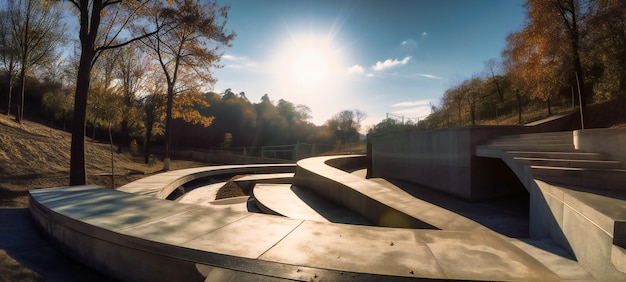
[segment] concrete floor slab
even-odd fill
[[[186,211],[194,208],[194,206],[181,204],[182,205],[173,205],[169,202],[163,201],[148,197],[126,193],[106,188],[95,188],[88,186],[83,190],[76,188],[44,190],[37,191],[31,194],[37,201],[54,211],[63,214],[68,217],[83,221],[93,225],[112,230],[120,230],[132,226],[137,225]]]
[[[260,214],[251,214],[241,219],[226,225],[216,230],[181,244],[181,246],[218,253],[227,254],[235,254],[240,257],[249,258],[256,258],[260,256],[295,229],[299,225],[304,221],[300,220],[290,219],[284,217]]]
[[[465,279],[470,278],[480,280],[508,281],[517,280],[533,280],[554,281],[559,280],[558,276],[532,257],[491,232],[474,232],[441,231],[437,232],[421,232],[420,239],[424,241],[443,270],[447,279]]]
[[[222,209],[214,209],[208,210],[202,207],[197,208],[190,210],[143,224],[120,230],[125,234],[133,236],[175,245],[195,239],[201,236],[223,227],[226,225],[250,215],[245,213],[234,212]],[[210,216],[207,216],[207,212],[210,212]]]
[[[313,266],[337,270],[382,274],[410,277],[435,278],[445,278],[444,274],[427,246],[416,238],[416,230],[344,225],[305,221],[288,236],[279,242],[258,259],[307,266]]]
[[[511,239],[510,242],[527,253],[532,256],[558,275],[565,280],[588,281],[595,281],[595,278],[588,272],[564,250],[558,247],[549,239],[539,240],[523,239],[525,240]]]

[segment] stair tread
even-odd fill
[[[619,161],[609,160],[597,160],[577,159],[571,159],[551,158],[547,158],[527,157],[514,157],[515,160],[539,161],[552,161],[573,162],[577,162],[598,163],[603,163],[620,164],[620,162]]]
[[[601,172],[609,172],[626,173],[626,169],[616,168],[584,168],[566,167],[550,166],[534,165],[529,166],[533,169],[555,170],[574,171],[580,171]]]

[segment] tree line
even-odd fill
[[[411,130],[482,124],[512,117],[513,123],[524,124],[522,116],[525,111],[543,109],[545,115],[552,115],[555,106],[568,107],[578,105],[584,120],[588,120],[587,105],[626,96],[626,5],[623,1],[609,0],[527,0],[524,5],[526,16],[523,28],[508,35],[501,58],[487,61],[483,70],[469,78],[458,82],[444,92],[438,107],[433,107],[430,116],[417,124],[403,124],[393,119],[385,120],[374,127],[371,132],[379,132],[391,129]]]
[[[317,127],[305,121],[311,117],[307,107],[280,100],[274,104],[266,94],[260,103],[254,104],[232,93],[205,93],[216,81],[210,70],[218,67],[223,50],[230,45],[236,34],[226,28],[229,8],[210,1],[186,0],[151,1],[85,0],[51,1],[47,0],[9,0],[0,4],[0,60],[4,89],[1,103],[5,105],[7,115],[14,113],[18,122],[22,121],[24,112],[44,114],[53,121],[69,122],[72,135],[70,169],[70,185],[86,184],[85,146],[86,127],[107,132],[111,143],[115,134],[119,152],[132,139],[144,140],[145,148],[158,136],[162,136],[167,170],[173,119],[178,119],[205,127],[215,123],[216,127],[209,134],[217,134],[207,145],[224,144],[261,145],[281,143],[304,139],[331,142],[354,140],[354,132],[339,138],[333,136],[348,129],[342,128]],[[60,18],[66,14],[76,19],[76,31],[65,25]],[[238,126],[249,129],[256,125],[255,130],[241,131]],[[355,122],[349,122],[354,128],[358,128]],[[237,117],[231,110],[242,115]]]

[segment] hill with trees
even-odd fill
[[[395,120],[385,120],[374,127],[371,132],[379,132],[389,128],[401,128],[412,130],[483,124],[523,124],[555,114],[574,112],[582,112],[585,128],[610,125],[605,116],[595,118],[586,108],[593,104],[599,104],[626,96],[626,4],[622,1],[600,0],[529,0],[523,5],[526,9],[526,21],[522,29],[509,35],[506,39],[507,44],[499,60],[493,59],[485,62],[485,69],[469,78],[455,84],[444,93],[438,107],[432,107],[432,113],[418,124],[400,124]],[[614,119],[620,119],[619,113],[614,113]]]
[[[346,142],[359,137],[337,138],[332,134],[347,130],[309,124],[310,112],[306,106],[293,104],[284,100],[270,101],[268,94],[258,103],[252,103],[231,93],[207,93],[205,89],[211,89],[216,78],[212,76],[211,69],[220,67],[221,50],[229,45],[236,33],[225,29],[229,8],[201,1],[179,1],[155,2],[147,1],[73,0],[59,1],[30,0],[3,2],[0,6],[0,105],[8,116],[14,114],[19,123],[26,117],[35,120],[46,118],[51,124],[72,132],[70,184],[84,184],[86,176],[85,149],[85,136],[117,144],[117,151],[121,152],[134,140],[144,148],[147,156],[151,142],[155,142],[165,148],[164,154],[167,158],[172,131],[171,120],[180,119],[179,128],[192,124],[207,127],[216,121],[216,126],[207,131],[179,132],[175,138],[188,141],[205,137],[205,142],[193,144],[200,147],[249,145],[256,146],[302,142]],[[77,33],[73,34],[59,21],[65,9],[69,9],[77,22]],[[350,121],[356,127],[358,123]]]

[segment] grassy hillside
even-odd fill
[[[70,144],[71,134],[58,130],[33,122],[25,121],[21,124],[16,123],[12,118],[5,115],[0,115],[0,207],[27,207],[27,191],[31,189],[66,186],[69,182]],[[96,143],[87,138],[86,147],[86,158],[88,178],[88,183],[96,184],[112,188],[111,173],[111,153],[109,144]],[[158,171],[162,168],[162,163],[159,159],[149,165],[143,164],[141,157],[128,153],[114,154],[116,182],[116,187]],[[173,169],[196,166],[207,165],[202,163],[185,161],[175,161],[171,164]]]

